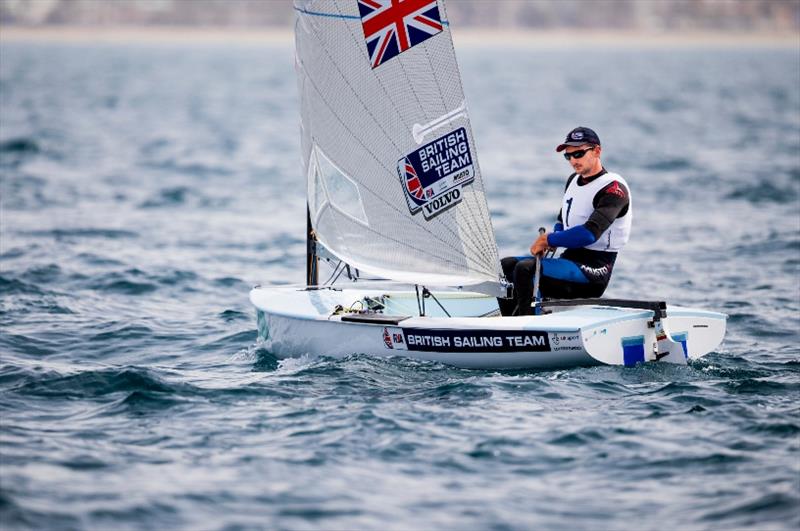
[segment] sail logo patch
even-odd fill
[[[462,198],[462,188],[473,181],[475,177],[474,164],[465,128],[461,127],[419,148],[398,161],[398,172],[412,216],[422,211],[425,219],[430,219],[460,202]]]
[[[403,52],[441,32],[443,28],[440,14],[436,0],[357,0],[368,52],[372,67],[375,68]]]

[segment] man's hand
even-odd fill
[[[535,256],[538,255],[543,255],[550,247],[547,240],[547,233],[540,235],[536,241],[531,245],[530,250],[531,254]]]

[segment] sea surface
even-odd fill
[[[553,148],[577,124],[594,127],[603,141],[605,166],[624,175],[633,189],[636,215],[632,239],[620,258],[607,297],[657,298],[729,314],[727,338],[719,349],[690,366],[651,365],[534,372],[471,371],[403,359],[305,358],[280,361],[256,341],[255,314],[247,295],[253,284],[303,282],[305,201],[299,151],[299,115],[291,43],[39,43],[2,41],[0,58],[0,526],[4,529],[703,529],[799,529],[800,515],[800,48],[604,47],[569,49],[460,44],[456,45],[500,253],[518,254],[528,248],[538,226],[553,223],[569,167]]]

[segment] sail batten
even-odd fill
[[[296,0],[296,66],[301,105],[302,154],[307,182],[311,221],[318,239],[336,256],[355,267],[384,278],[406,282],[424,279],[439,285],[497,284],[500,278],[498,255],[464,96],[442,0],[408,0],[398,4],[388,0]]]

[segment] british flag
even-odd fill
[[[436,0],[358,0],[358,4],[368,51],[373,69],[390,59],[435,35],[442,31],[443,25]]]
[[[393,346],[392,337],[389,332],[387,328],[385,326],[383,333],[383,338],[386,348],[392,349],[394,348]]]
[[[424,200],[425,196],[425,190],[413,166],[406,156],[405,161],[405,167],[406,187],[409,194],[419,200]]]

